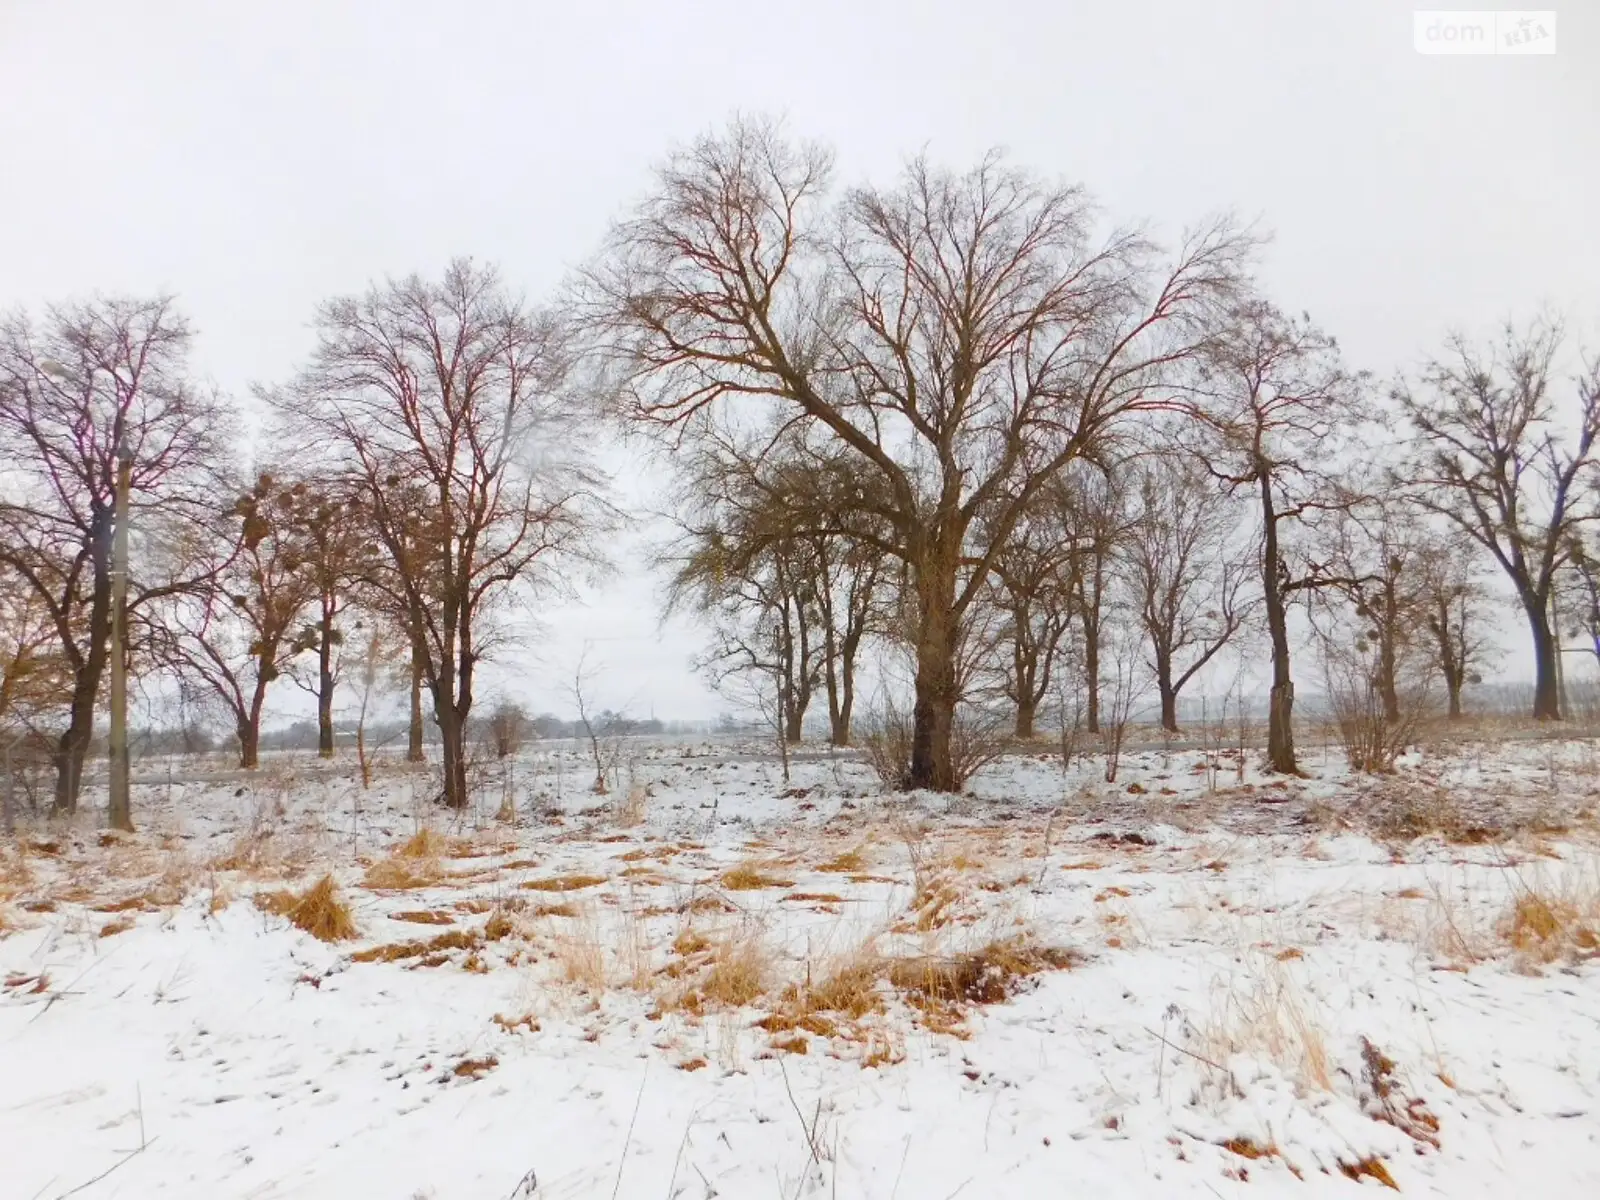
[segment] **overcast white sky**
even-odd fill
[[[498,262],[508,279],[537,298],[586,257],[665,151],[740,109],[784,113],[795,131],[836,145],[843,177],[885,177],[918,148],[959,166],[996,144],[1030,167],[1087,184],[1115,218],[1149,217],[1168,230],[1221,206],[1259,217],[1277,234],[1266,271],[1279,301],[1308,311],[1340,337],[1354,363],[1385,374],[1414,361],[1453,325],[1479,330],[1544,303],[1567,312],[1591,346],[1600,347],[1600,2],[1560,7],[1556,56],[1421,57],[1412,49],[1412,4],[1385,0],[973,0],[539,4],[507,0],[0,0],[0,305],[31,304],[95,291],[176,292],[199,329],[198,365],[235,394],[289,373],[309,346],[313,305],[386,274],[436,272],[457,253]],[[654,583],[635,569],[579,609],[556,613],[512,690],[555,708],[585,638],[607,670],[600,701],[665,715],[710,716],[724,707],[689,675],[684,632],[657,629]]]

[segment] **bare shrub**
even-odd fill
[[[1360,650],[1342,651],[1331,649],[1324,656],[1325,679],[1336,727],[1351,770],[1366,774],[1391,774],[1398,759],[1414,741],[1426,707],[1428,688],[1421,682],[1398,692],[1398,708],[1385,702],[1370,666]]]
[[[889,703],[868,717],[860,741],[870,767],[885,790],[902,791],[910,789],[913,742],[911,714]],[[1002,758],[1008,744],[1006,722],[1000,714],[975,706],[966,706],[956,712],[950,735],[950,762],[954,791],[963,790],[979,770]]]
[[[529,722],[523,706],[514,702],[506,701],[498,704],[492,712],[487,723],[487,732],[495,757],[501,761],[518,754],[523,745],[529,732]]]

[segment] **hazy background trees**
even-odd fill
[[[1540,318],[1523,330],[1508,324],[1497,343],[1485,348],[1460,335],[1452,336],[1444,352],[1429,362],[1415,388],[1403,387],[1396,393],[1406,416],[1421,437],[1418,452],[1404,472],[1418,504],[1443,518],[1486,551],[1508,579],[1529,627],[1535,671],[1533,717],[1553,720],[1561,716],[1557,632],[1550,610],[1559,575],[1581,530],[1600,516],[1594,489],[1594,442],[1600,427],[1600,359],[1588,360],[1573,381],[1572,432],[1563,438],[1553,390],[1561,385],[1553,376],[1564,333],[1559,323]]]

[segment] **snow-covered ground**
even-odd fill
[[[634,744],[618,751],[612,796],[595,796],[581,746],[532,750],[480,779],[481,806],[453,821],[427,806],[428,780],[391,764],[363,791],[350,764],[276,758],[252,779],[178,762],[135,788],[138,835],[32,825],[0,855],[0,1200],[89,1197],[794,1198],[1349,1196],[1362,1187],[1439,1197],[1600,1195],[1600,871],[1595,748],[1576,740],[1417,753],[1392,780],[1347,779],[1334,753],[1311,752],[1309,780],[1265,779],[1233,755],[1139,749],[1107,785],[1094,758],[1066,772],[1052,753],[1003,759],[962,798],[882,796],[862,762],[818,754],[794,763],[787,784],[768,746]],[[320,942],[252,898],[311,885],[330,872],[358,928],[354,940]]]

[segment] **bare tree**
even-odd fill
[[[1132,602],[1152,655],[1149,663],[1159,695],[1161,728],[1177,733],[1179,693],[1233,639],[1248,618],[1251,606],[1243,591],[1250,572],[1250,551],[1238,538],[1239,507],[1191,457],[1163,453],[1141,462],[1133,486],[1134,510],[1119,551]]]
[[[311,586],[311,619],[296,632],[289,674],[296,684],[313,695],[317,701],[319,757],[331,758],[335,751],[333,719],[335,692],[341,673],[342,648],[345,638],[343,618],[356,599],[360,585],[376,568],[372,534],[357,496],[343,495],[339,479],[313,476],[299,481],[293,513],[302,559],[301,569]],[[303,655],[309,655],[315,669],[303,674],[297,667]]]
[[[1093,209],[1080,189],[1046,185],[990,156],[965,173],[948,172],[918,158],[894,188],[855,187],[830,211],[824,203],[832,161],[822,148],[792,145],[770,124],[744,121],[673,156],[658,174],[657,192],[614,230],[605,257],[587,274],[589,308],[621,408],[632,419],[694,436],[700,413],[732,406],[774,417],[836,447],[863,488],[862,506],[884,529],[850,533],[905,566],[915,603],[916,676],[910,785],[948,791],[955,787],[950,738],[959,695],[955,660],[964,627],[1002,549],[1037,492],[1105,438],[1130,414],[1166,403],[1162,379],[1209,340],[1213,305],[1235,285],[1245,240],[1221,222],[1186,240],[1172,265],[1162,270],[1157,248],[1135,232],[1095,238]]]
[[[227,710],[234,725],[242,769],[258,767],[261,724],[269,690],[298,649],[292,634],[316,591],[315,576],[306,571],[304,524],[297,512],[308,496],[300,483],[279,481],[269,473],[262,473],[248,492],[238,498],[212,548],[215,558],[203,584],[170,601],[160,636],[169,649],[168,658],[208,685]]]
[[[1039,493],[1037,506],[1022,516],[1005,548],[993,556],[993,606],[1002,614],[997,634],[999,692],[1015,710],[1014,737],[1032,739],[1039,709],[1051,693],[1062,642],[1070,629],[1078,590],[1074,572],[1080,562],[1067,515],[1072,507],[1059,480]]]
[[[1361,380],[1345,369],[1334,341],[1305,318],[1287,317],[1265,301],[1253,300],[1238,307],[1230,336],[1218,344],[1201,368],[1198,384],[1202,460],[1232,494],[1253,496],[1260,532],[1258,565],[1271,650],[1272,680],[1269,698],[1268,761],[1274,771],[1298,774],[1292,727],[1294,692],[1288,624],[1289,605],[1296,597],[1337,582],[1334,574],[1295,533],[1301,527],[1348,506],[1352,498],[1328,470],[1338,459],[1337,437],[1363,416]]]
[[[1446,689],[1448,719],[1457,720],[1463,716],[1463,688],[1469,683],[1481,683],[1480,664],[1493,653],[1494,642],[1486,633],[1488,599],[1473,558],[1473,546],[1457,536],[1436,537],[1424,548],[1417,564],[1428,612],[1425,624],[1434,649],[1439,672]]]
[[[523,705],[515,701],[503,700],[495,705],[488,722],[488,733],[497,759],[503,760],[517,755],[528,735],[530,726],[528,715]]]
[[[1085,730],[1091,735],[1100,733],[1101,659],[1103,633],[1117,552],[1126,536],[1128,522],[1125,491],[1101,464],[1085,462],[1069,473],[1066,514],[1072,534],[1074,609],[1080,623],[1082,661],[1085,674]]]
[[[311,365],[293,388],[275,397],[280,406],[307,419],[334,444],[383,548],[442,738],[444,804],[467,805],[466,721],[472,707],[477,664],[495,649],[506,605],[531,591],[564,583],[557,568],[587,555],[596,481],[584,464],[584,446],[559,390],[564,365],[559,329],[553,319],[508,295],[494,271],[458,259],[437,283],[412,276],[324,304],[317,317],[318,344]]]
[[[167,297],[152,299],[112,298],[52,307],[37,324],[21,311],[0,321],[0,455],[8,466],[8,485],[0,502],[0,559],[42,604],[55,633],[60,656],[73,679],[66,726],[56,746],[55,809],[75,811],[110,648],[115,485],[119,450],[125,447],[132,460],[129,515],[131,558],[127,595],[131,652],[138,652],[145,611],[194,585],[195,573],[173,545],[182,540],[179,529],[204,521],[214,511],[215,471],[224,458],[225,409],[215,396],[194,386],[186,373],[191,330]]]
[[[1536,675],[1533,714],[1536,719],[1560,720],[1558,650],[1550,612],[1553,590],[1578,530],[1600,515],[1589,486],[1596,434],[1600,431],[1600,358],[1586,362],[1575,382],[1577,427],[1570,446],[1554,430],[1550,375],[1564,337],[1560,324],[1541,318],[1522,331],[1508,324],[1498,344],[1485,353],[1458,334],[1449,339],[1444,356],[1431,362],[1422,374],[1420,395],[1403,386],[1397,392],[1422,446],[1410,470],[1418,501],[1488,551],[1510,581],[1531,631]]]

